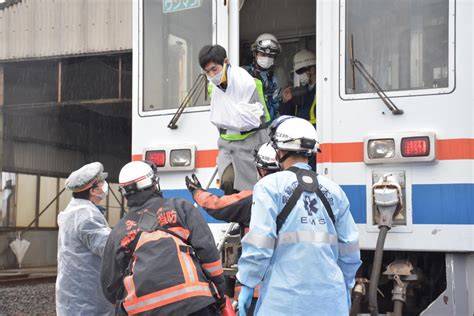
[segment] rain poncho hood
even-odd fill
[[[59,214],[58,219],[59,230],[58,237],[58,272],[56,284],[56,310],[58,315],[107,315],[113,311],[113,307],[105,298],[102,293],[100,283],[100,275],[101,259],[110,230],[105,218],[96,206],[89,200],[72,198],[65,210]]]
[[[309,311],[311,315],[349,315],[350,291],[354,284],[355,274],[361,263],[357,229],[349,209],[349,203],[346,196],[340,187],[325,177],[318,176],[320,188],[331,205],[336,221],[334,225],[322,203],[315,193],[303,192],[278,234],[276,234],[276,218],[298,184],[295,173],[286,170],[266,176],[255,185],[253,205],[251,213],[250,231],[242,240],[242,255],[238,263],[239,269],[237,277],[242,284],[254,288],[261,282],[260,296],[256,308],[256,315],[307,315]],[[298,163],[296,167],[310,170],[309,165]]]

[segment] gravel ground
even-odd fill
[[[55,315],[55,283],[42,283],[44,284],[9,286],[0,286],[0,316],[7,315]]]

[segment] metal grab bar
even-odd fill
[[[183,100],[168,125],[168,128],[173,129],[177,129],[177,122],[186,108],[192,103],[192,107],[196,104],[203,91],[206,86],[206,77],[204,74],[200,74],[196,79],[191,88],[189,92]],[[194,101],[192,100],[195,96]]]

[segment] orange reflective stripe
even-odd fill
[[[185,283],[191,283],[190,280],[190,274],[187,267],[187,262],[186,262],[184,257],[183,254],[179,248],[179,244],[177,243],[176,242],[177,253],[181,268],[183,272],[183,275]]]
[[[170,237],[170,234],[168,234],[162,231],[156,230],[158,231],[148,232],[142,232],[142,233],[138,242],[136,246],[135,250],[139,249],[142,245],[146,243],[151,241],[155,241],[165,237]]]
[[[207,283],[201,282],[197,282],[189,284],[182,284],[163,290],[152,293],[133,300],[133,302],[125,301],[123,305],[126,311],[130,314],[134,314],[150,310],[159,307],[183,300],[190,297],[201,296],[211,297],[212,296]]]
[[[190,231],[182,227],[172,227],[170,228],[166,228],[171,231],[172,231],[180,236],[184,239],[186,240],[188,239],[190,235]]]
[[[210,263],[203,263],[202,266],[206,269],[213,268],[221,265],[221,260],[219,259],[215,261]]]
[[[202,267],[212,276],[217,276],[223,273],[222,264],[221,266],[221,261],[220,259],[218,260],[210,263],[202,264]]]
[[[198,282],[199,280],[196,268],[196,266],[193,261],[191,255],[187,254],[185,254],[189,259],[191,263],[191,270],[193,277],[195,280],[195,282]]]
[[[124,283],[127,293],[127,297],[126,295],[125,301],[132,301],[137,298],[133,280],[133,276],[128,276],[124,278]]]
[[[221,268],[216,270],[217,271],[207,271],[209,272],[211,277],[219,276],[219,275],[223,274],[223,271],[222,266]]]
[[[194,263],[189,253],[185,253],[181,251],[180,246],[190,247],[177,237],[170,235],[176,243],[178,257],[182,269],[184,278],[186,283],[193,283],[199,281],[196,268]],[[181,233],[187,231],[189,237],[189,231],[183,228],[182,229]],[[178,228],[180,227],[175,227]]]
[[[186,268],[186,271],[182,270],[185,275],[185,279],[187,279],[190,281],[186,281],[190,283],[198,282],[199,280],[197,274],[196,268],[192,259],[190,255],[187,253],[180,252],[180,255],[182,258]],[[187,273],[187,278],[186,276]]]

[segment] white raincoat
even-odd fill
[[[58,219],[59,230],[58,237],[58,272],[56,284],[56,311],[58,315],[111,315],[114,307],[103,296],[100,283],[100,277],[101,259],[107,239],[111,231],[106,220],[97,207],[90,200],[72,198],[65,210],[59,214]]]

